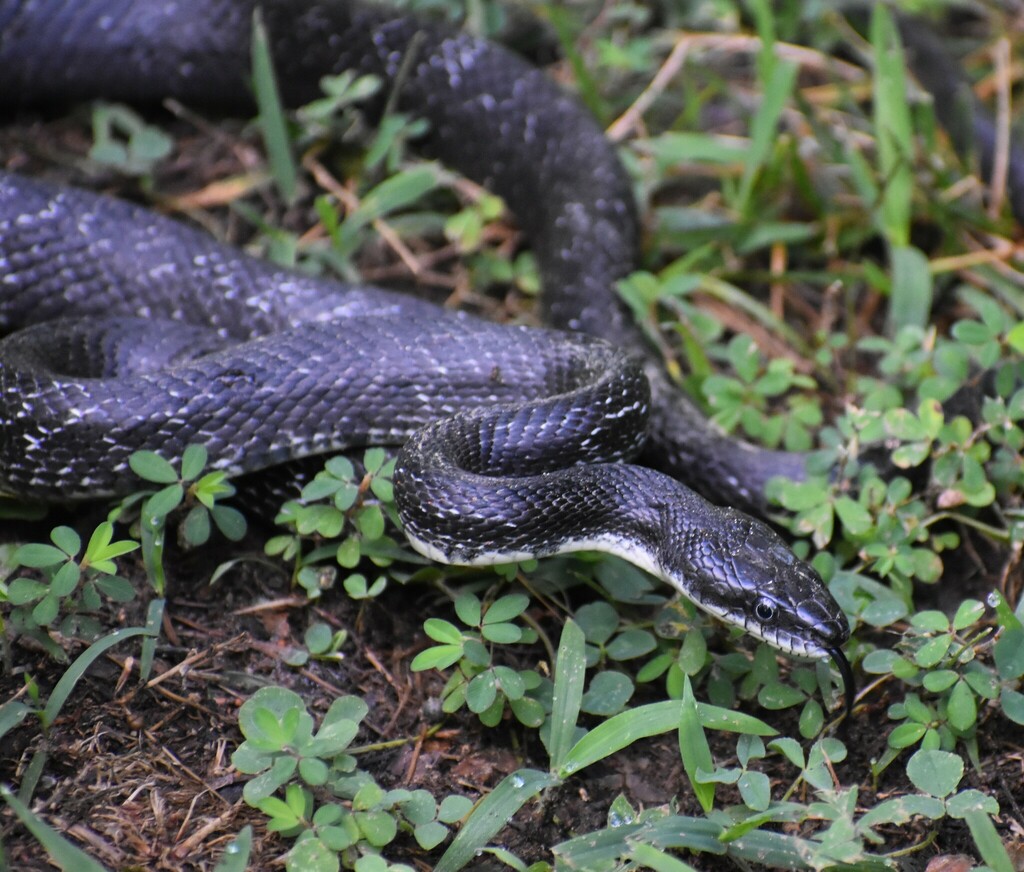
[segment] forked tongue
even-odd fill
[[[848,719],[852,713],[853,705],[856,694],[856,681],[850,664],[841,648],[837,646],[825,649],[833,660],[840,674],[842,680],[845,703],[845,715]]]

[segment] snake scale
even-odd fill
[[[670,383],[658,362],[647,346],[614,293],[613,283],[633,269],[639,233],[629,181],[612,147],[586,111],[533,67],[498,46],[433,23],[342,0],[265,0],[259,3],[284,100],[294,106],[317,97],[322,76],[348,70],[380,77],[384,99],[430,123],[423,150],[503,196],[532,242],[543,280],[542,315],[555,330],[500,326],[388,292],[292,273],[217,244],[201,232],[126,203],[8,173],[0,175],[0,329],[10,334],[0,347],[0,489],[24,497],[55,501],[117,493],[131,487],[127,456],[143,446],[174,457],[190,442],[203,442],[214,465],[236,474],[310,454],[381,443],[402,444],[395,481],[398,507],[411,542],[432,559],[474,564],[588,547],[617,553],[664,579],[703,608],[786,652],[835,659],[850,691],[850,669],[840,649],[849,633],[845,617],[814,570],[796,558],[774,530],[736,509],[717,507],[680,482],[739,508],[759,509],[770,476],[803,474],[803,459],[722,437]],[[248,112],[252,0],[0,0],[0,101],[14,107],[96,97],[143,102],[169,97],[206,107]]]

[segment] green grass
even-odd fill
[[[285,659],[296,669],[343,658],[351,633],[325,625],[313,610],[342,595],[370,607],[390,589],[433,590],[447,606],[426,617],[413,670],[442,670],[444,687],[433,729],[449,722],[523,749],[521,767],[474,792],[432,796],[379,783],[361,761],[388,749],[354,744],[366,707],[349,696],[328,707],[270,687],[242,706],[236,766],[255,777],[245,791],[292,868],[374,870],[421,855],[442,870],[462,869],[483,851],[519,869],[719,868],[753,862],[779,868],[897,868],[903,855],[969,852],[996,872],[1012,868],[1000,835],[1022,793],[1001,793],[999,741],[1024,725],[1024,607],[995,590],[1024,538],[1024,396],[1011,370],[1024,348],[1022,275],[1008,248],[1017,231],[1009,215],[988,216],[979,186],[937,129],[928,103],[910,86],[890,15],[880,6],[861,30],[815,4],[717,1],[687,12],[668,7],[653,25],[644,4],[616,3],[595,21],[578,8],[550,11],[549,38],[559,43],[589,107],[608,124],[622,116],[672,55],[686,62],[627,131],[622,153],[635,181],[648,236],[639,271],[622,285],[623,296],[664,350],[666,362],[721,425],[777,446],[816,449],[815,477],[777,486],[778,520],[825,578],[855,627],[848,650],[864,685],[846,734],[830,724],[836,696],[827,664],[794,663],[723,629],[634,570],[612,559],[564,558],[486,571],[438,570],[411,554],[393,527],[389,465],[378,451],[362,456],[364,472],[336,459],[283,510],[263,555],[284,567],[294,592],[308,598],[304,644]],[[111,515],[119,531],[54,529],[51,543],[15,552],[0,587],[8,666],[21,665],[26,639],[61,657],[67,637],[91,644],[45,703],[38,688],[0,707],[0,733],[49,728],[87,665],[122,637],[145,633],[141,672],[147,673],[165,596],[164,519],[197,546],[218,530],[236,539],[245,532],[225,502],[231,493],[195,449],[178,467],[139,457],[140,490]],[[311,271],[355,276],[382,235],[398,254],[422,256],[428,244],[455,245],[462,259],[443,283],[480,290],[493,284],[528,319],[537,279],[530,259],[511,252],[509,227],[492,199],[409,153],[415,123],[395,117],[365,138],[363,156],[342,155],[355,174],[344,203],[330,189],[312,194],[304,226],[275,226],[256,198],[231,206],[255,227],[254,247]],[[608,824],[551,841],[526,862],[500,847],[502,826],[526,805],[586,785],[591,767],[647,737],[669,735],[679,750],[680,801],[646,808],[628,792],[600,800]],[[259,66],[260,122],[276,196],[289,203],[316,175],[297,157],[332,132],[357,130],[351,103],[373,83],[333,80],[323,101],[292,117],[276,106],[264,57]],[[99,156],[156,189],[151,135],[137,118],[104,108],[97,121]],[[96,622],[124,592],[116,571],[129,559],[125,536],[138,539],[155,596],[146,626],[113,634]],[[999,368],[999,397],[986,401],[974,422],[943,412],[941,404],[978,369]],[[47,758],[37,757],[10,806],[56,861],[77,856],[28,807]],[[474,26],[500,29],[506,17],[500,7],[480,1],[469,10]],[[954,591],[948,612],[936,608],[935,584]],[[107,142],[118,124],[134,142],[113,150]],[[967,558],[981,551],[996,569],[979,572]],[[1007,30],[992,11],[992,33]]]

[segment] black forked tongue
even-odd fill
[[[824,649],[829,653],[839,672],[842,680],[845,704],[845,715],[847,719],[851,716],[856,692],[856,681],[850,664],[841,648],[837,646]]]

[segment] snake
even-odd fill
[[[854,679],[842,649],[850,634],[846,617],[811,564],[798,559],[779,534],[746,510],[763,510],[765,483],[775,475],[802,478],[805,458],[726,437],[677,389],[615,292],[615,282],[635,269],[640,232],[630,181],[611,143],[586,109],[535,67],[502,47],[437,22],[345,0],[0,0],[0,103],[12,108],[103,98],[150,104],[168,97],[212,110],[252,110],[250,47],[257,13],[266,31],[283,102],[294,107],[319,97],[321,78],[347,71],[377,77],[384,86],[363,108],[371,116],[394,109],[428,121],[419,148],[502,197],[531,242],[542,279],[542,328],[497,324],[393,291],[305,275],[220,244],[200,230],[127,202],[5,171],[0,174],[0,364],[0,491],[17,497],[52,502],[115,496],[137,487],[128,458],[142,448],[175,458],[192,442],[206,446],[211,467],[236,475],[299,458],[371,445],[401,445],[394,477],[397,510],[412,546],[433,560],[473,566],[586,549],[617,554],[668,583],[707,612],[788,654],[836,662],[850,705]]]

